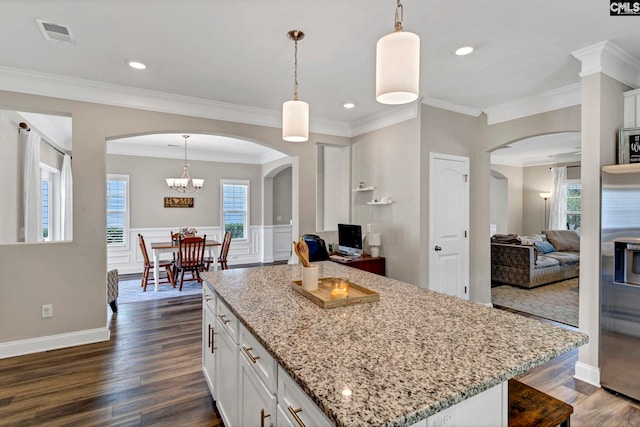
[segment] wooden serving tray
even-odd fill
[[[349,292],[347,298],[331,299],[331,284],[332,278],[319,278],[318,289],[314,291],[308,291],[302,288],[302,280],[293,281],[291,286],[294,290],[307,298],[323,309],[332,308],[348,305],[379,301],[380,297],[378,293],[356,284],[349,282]]]

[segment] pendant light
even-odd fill
[[[198,179],[194,178],[192,179],[189,173],[189,164],[187,160],[187,140],[190,135],[181,135],[185,140],[185,152],[184,157],[183,172],[180,178],[166,178],[166,182],[169,189],[181,193],[191,193],[198,192],[203,187],[204,179]]]
[[[293,100],[284,102],[283,105],[283,115],[282,130],[283,140],[290,142],[304,142],[308,140],[309,128],[309,105],[305,102],[298,99],[297,62],[297,51],[298,41],[304,39],[304,33],[299,30],[292,30],[288,32],[288,38],[295,41],[294,68],[294,93]]]
[[[403,17],[403,5],[397,0],[395,16],[395,28],[394,32],[380,38],[377,43],[376,62],[376,101],[385,104],[404,104],[417,100],[419,93],[420,38],[415,34],[403,31],[402,21]]]

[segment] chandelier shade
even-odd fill
[[[296,100],[283,102],[283,120],[282,131],[284,140],[290,142],[304,142],[308,140],[309,128],[309,106],[307,102]]]
[[[297,59],[298,41],[304,39],[304,33],[299,30],[292,30],[287,33],[289,39],[294,40],[295,44],[294,59],[294,89],[293,100],[284,102],[283,104],[282,123],[282,139],[289,142],[304,142],[308,140],[309,136],[309,104],[298,99]]]
[[[181,193],[191,193],[200,191],[202,189],[205,179],[191,178],[189,171],[189,164],[187,160],[187,140],[190,135],[181,135],[185,140],[185,151],[183,169],[182,174],[180,178],[166,178],[165,180],[169,189]]]
[[[403,7],[398,0],[396,10],[395,31],[379,39],[376,48],[376,100],[381,103],[394,105],[408,103],[417,99],[419,95],[420,61],[420,39],[416,34],[403,31],[402,23]]]

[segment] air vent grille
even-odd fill
[[[36,19],[39,27],[45,39],[64,43],[73,43],[73,37],[71,32],[69,28],[63,25],[51,22],[47,22],[40,19]]]

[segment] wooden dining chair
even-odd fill
[[[223,241],[220,248],[220,254],[218,258],[218,262],[220,263],[220,269],[224,270],[228,269],[227,262],[227,256],[232,237],[232,235],[230,232],[226,232],[223,238]],[[216,262],[215,257],[205,257],[205,270],[209,271],[212,264]]]
[[[184,274],[188,271],[192,273],[192,279],[186,279],[189,280],[196,280],[201,283],[203,283],[199,273],[205,269],[204,257],[204,253],[206,238],[206,234],[202,237],[193,237],[179,238],[179,247],[178,256],[176,264],[176,268],[180,275],[180,283],[179,290],[181,290],[184,282]]]
[[[143,291],[146,291],[147,286],[149,278],[149,272],[154,269],[154,263],[150,260],[148,255],[144,238],[141,234],[138,234],[139,244],[141,252],[143,257],[144,269],[141,284]],[[158,264],[158,268],[166,268],[166,277],[163,281],[160,277],[158,283],[170,283],[175,289],[175,282],[174,275],[172,270],[173,262],[170,260],[160,260]]]

